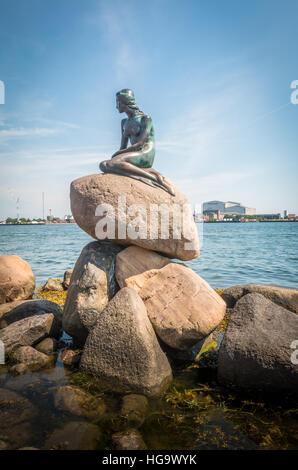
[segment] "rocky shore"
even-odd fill
[[[175,387],[177,371],[188,366],[198,373],[211,374],[216,386],[237,394],[249,392],[267,401],[269,396],[298,397],[298,290],[259,285],[234,286],[217,293],[204,279],[182,262],[199,255],[197,233],[192,217],[184,216],[186,228],[180,239],[174,239],[175,217],[169,217],[169,240],[161,239],[162,226],[158,226],[156,239],[133,237],[132,232],[124,238],[119,235],[119,217],[128,226],[136,221],[129,212],[116,215],[116,239],[95,240],[84,247],[73,269],[66,272],[63,281],[49,278],[38,294],[39,299],[34,299],[35,279],[29,264],[15,255],[0,256],[0,352],[5,360],[4,373],[0,374],[0,420],[8,423],[0,440],[0,448],[17,449],[30,443],[30,423],[38,414],[37,405],[28,399],[25,390],[35,373],[44,380],[49,370],[55,375],[56,385],[51,391],[51,402],[55,413],[72,416],[71,421],[44,437],[42,448],[56,448],[59,442],[68,442],[66,448],[95,449],[105,440],[102,432],[108,411],[114,399],[104,400],[102,393],[121,401],[121,427],[110,435],[110,446],[117,449],[144,449],[147,445],[141,432],[148,419],[148,400],[166,400],[173,404],[188,403],[186,389],[181,397]],[[125,194],[127,203],[160,204],[165,201],[165,191],[122,176],[105,174],[88,176],[72,182],[71,191],[72,212],[79,226],[96,239],[96,224],[103,218],[94,216],[96,207],[104,202],[116,212],[119,208],[117,194]],[[181,208],[188,201],[177,189],[175,198],[166,193],[167,203]],[[69,383],[65,378],[68,372],[89,382],[88,390],[79,383]],[[199,399],[201,391],[191,391],[193,406],[203,406]],[[60,305],[49,300],[54,294],[64,299]],[[8,428],[13,425],[18,430],[14,435]],[[63,376],[56,377],[62,370],[66,371]],[[142,218],[137,222],[142,231]]]

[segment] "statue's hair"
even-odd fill
[[[121,91],[117,92],[116,96],[119,97],[120,97],[121,101],[125,103],[130,109],[136,111],[140,114],[145,115],[145,113],[139,109],[137,105],[136,104],[135,97],[133,91],[129,89],[122,89]]]

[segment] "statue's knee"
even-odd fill
[[[107,170],[107,163],[106,161],[102,161],[101,163],[100,161],[99,167],[101,171],[105,173]]]

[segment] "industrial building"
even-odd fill
[[[225,202],[221,201],[214,200],[214,201],[203,202],[203,215],[216,215],[218,218],[219,214],[223,217],[225,214],[232,215],[256,215],[256,208],[251,208],[241,205],[241,203],[230,201]]]

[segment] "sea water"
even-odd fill
[[[211,223],[197,224],[201,235],[202,246],[200,256],[196,259],[186,263],[209,283],[214,288],[224,288],[238,284],[264,284],[298,288],[298,222],[278,222],[252,223]],[[72,269],[82,249],[92,239],[75,224],[52,224],[50,225],[0,225],[0,254],[15,254],[26,260],[31,266],[37,280],[37,284],[42,284],[48,277],[62,277],[65,270]]]

